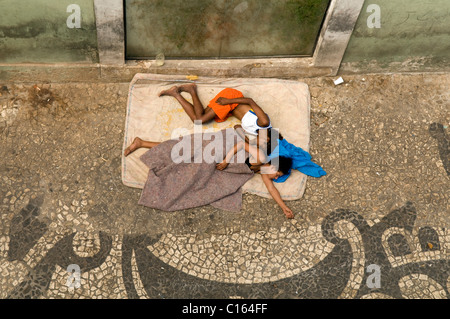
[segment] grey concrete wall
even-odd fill
[[[125,52],[124,15],[123,0],[94,0],[96,22],[98,38],[98,46],[100,63],[105,64],[121,64],[125,63]]]
[[[314,54],[314,63],[315,67],[331,67],[337,72],[351,36],[362,7],[364,0],[332,0],[325,20],[323,24],[319,39]]]
[[[61,62],[94,63],[98,62],[97,39],[93,0],[1,0],[0,5],[0,63],[54,63]],[[79,27],[70,28],[67,23],[68,18],[76,11],[67,12],[67,7],[73,3],[80,7],[80,23]],[[76,21],[70,18],[71,23]]]
[[[340,73],[353,72],[385,72],[408,71],[441,71],[450,70],[450,0],[366,0],[349,43],[341,65]],[[369,26],[374,22],[373,17],[374,10],[367,10],[370,4],[377,4],[380,9],[380,26],[371,28],[367,25],[369,19]]]
[[[312,60],[304,59],[291,65],[293,69],[299,65],[298,70],[290,70],[289,76],[321,74],[335,74],[339,68],[340,73],[358,73],[412,71],[450,71],[450,0],[333,0],[329,16],[321,32],[321,36]],[[7,77],[12,73],[10,65],[26,63],[84,63],[88,65],[99,63],[103,65],[123,65],[125,61],[125,50],[123,4],[123,0],[1,0],[0,5],[0,64],[3,64],[0,79]],[[283,73],[286,63],[277,72],[271,62],[256,63],[252,60],[244,65],[253,65],[252,72],[256,70],[265,76],[276,76]],[[81,10],[81,28],[71,28],[67,27],[67,18],[72,14],[66,11],[69,4],[78,4]],[[367,12],[368,6],[376,4],[380,9],[380,27],[370,28],[367,22],[374,12]],[[186,60],[187,66],[176,71],[187,73],[200,71],[195,69],[196,63],[191,63]],[[230,74],[239,68],[239,63],[231,64],[226,71],[221,66],[219,72]],[[167,66],[156,69],[157,73],[172,72]],[[210,74],[216,72],[213,66],[211,70],[201,70]]]

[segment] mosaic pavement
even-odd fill
[[[297,214],[294,220],[286,220],[271,201],[250,195],[244,197],[243,212],[233,216],[209,207],[174,213],[164,213],[137,207],[138,192],[120,185],[120,142],[123,113],[124,94],[119,92],[109,111],[102,108],[111,98],[96,102],[98,107],[87,112],[87,116],[69,114],[70,108],[56,108],[66,103],[64,97],[48,94],[44,100],[20,100],[33,86],[16,86],[14,100],[11,85],[1,92],[12,103],[3,108],[1,130],[4,142],[0,182],[0,298],[84,298],[181,299],[226,298],[286,299],[337,298],[350,299],[421,298],[448,299],[450,295],[450,233],[448,219],[449,160],[448,111],[448,91],[441,87],[434,92],[442,99],[419,126],[411,119],[411,130],[400,128],[381,140],[380,145],[409,151],[420,167],[422,175],[398,173],[403,154],[391,160],[387,151],[385,159],[394,170],[378,166],[377,151],[366,158],[370,161],[368,175],[356,175],[331,157],[334,152],[327,139],[331,131],[343,146],[349,146],[353,140],[338,128],[346,125],[347,111],[324,111],[321,104],[336,96],[337,89],[318,80],[311,80],[313,103],[312,124],[313,155],[330,174],[321,180],[309,179],[305,198],[292,204]],[[29,102],[31,110],[51,99],[54,107],[41,117],[35,113],[36,122],[17,122]],[[379,184],[371,184],[377,173],[389,176],[393,187],[385,191],[396,194],[385,198]],[[77,85],[70,87],[90,100],[86,104],[93,103],[96,90]],[[383,80],[391,82],[391,92],[407,90],[406,80]],[[358,196],[347,188],[347,183],[362,187],[368,196]],[[52,162],[41,148],[50,149],[64,160]],[[345,100],[361,91],[356,89],[340,92]],[[359,150],[371,152],[370,148],[364,149],[371,134],[362,138]],[[351,156],[353,149],[343,147],[340,157]],[[107,96],[110,90],[102,86],[99,95]],[[372,120],[369,116],[361,120],[361,128]],[[366,98],[380,95],[372,88]],[[126,84],[111,89],[126,92]],[[54,85],[53,90],[61,94],[64,88]],[[100,123],[91,115],[104,115]],[[27,135],[27,143],[15,143]],[[397,118],[390,113],[385,123]],[[85,130],[76,132],[78,125],[85,125]],[[442,83],[442,77],[437,77],[434,83]],[[416,150],[411,145],[427,146]],[[403,189],[412,193],[404,197]],[[427,186],[430,192],[421,196]],[[324,195],[320,194],[325,188],[330,190]],[[79,146],[87,144],[90,151]],[[374,76],[366,81],[379,80]]]
[[[338,209],[325,218],[321,225],[300,226],[294,222],[288,222],[280,229],[271,229],[267,232],[250,233],[245,231],[219,236],[180,236],[168,234],[155,238],[144,236],[111,236],[103,232],[61,233],[57,231],[58,225],[45,225],[39,221],[41,199],[35,199],[15,215],[11,223],[9,237],[2,237],[1,248],[3,255],[1,269],[3,288],[1,298],[80,298],[84,297],[135,298],[370,298],[448,298],[450,285],[450,232],[447,228],[415,227],[416,210],[412,202],[391,212],[380,220],[367,221],[356,212]],[[380,274],[378,288],[372,278],[371,264],[378,267]],[[69,272],[74,264],[79,267],[80,278]]]

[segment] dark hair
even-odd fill
[[[278,161],[278,166],[277,171],[280,171],[284,174],[282,175],[287,175],[292,167],[293,162],[291,158],[286,157],[282,156],[278,156],[280,157],[277,157]],[[273,158],[269,163],[274,160]]]
[[[269,155],[274,151],[278,144],[278,139],[281,140],[285,139],[277,129],[269,128],[267,129],[267,137],[269,137],[269,140],[267,144],[267,155]],[[272,138],[272,134],[274,135],[275,138]],[[258,135],[259,133],[259,128],[257,131]],[[273,131],[274,133],[271,132]]]
[[[270,128],[268,130],[268,136],[271,136],[273,130],[278,136],[278,139],[281,140],[285,139],[284,138],[280,132],[279,133],[278,129]]]

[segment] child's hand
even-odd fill
[[[230,104],[229,99],[223,97],[219,97],[216,101],[217,104],[224,105]]]
[[[224,170],[228,165],[229,164],[225,161],[222,162],[217,164],[216,165],[216,169],[220,170]]]
[[[290,219],[294,218],[294,214],[293,214],[292,210],[287,207],[285,207],[284,209],[283,207],[283,212],[286,216],[289,220]]]

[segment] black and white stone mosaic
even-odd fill
[[[7,258],[2,259],[1,265],[3,298],[58,298],[79,295],[102,298],[118,297],[133,298],[289,298],[449,298],[450,254],[450,233],[448,229],[433,227],[414,227],[416,210],[411,202],[376,221],[367,221],[356,212],[340,209],[329,214],[320,225],[301,226],[288,221],[283,228],[254,234],[243,231],[226,235],[208,237],[169,235],[154,237],[143,235],[111,235],[103,232],[62,234],[57,238],[48,235],[49,227],[38,220],[42,198],[32,201],[12,218],[7,244]],[[76,278],[68,271],[69,265],[78,265],[80,287],[70,286]],[[373,285],[373,271],[368,271],[374,264],[379,271],[378,286]]]
[[[449,199],[449,74],[386,74],[344,75],[344,83],[336,87],[331,78],[298,79],[308,84],[311,95],[311,156],[329,173],[321,179],[308,179],[303,199],[287,203],[295,214],[294,220],[286,220],[274,201],[244,194],[241,213],[231,214],[208,206],[179,212],[162,212],[137,205],[140,191],[121,185],[122,134],[129,83],[5,83],[0,85],[0,285],[0,298],[111,298],[115,299],[136,298],[348,298],[448,298],[450,286],[449,271],[450,238]]]

